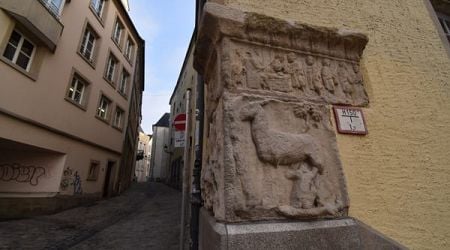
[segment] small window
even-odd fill
[[[103,95],[102,95],[100,99],[99,105],[97,111],[97,117],[98,117],[104,120],[108,120],[110,107],[111,106],[111,102],[108,98]]]
[[[88,25],[85,30],[80,48],[80,52],[82,56],[90,62],[93,62],[95,49],[96,43],[98,36],[89,25]]]
[[[62,9],[63,4],[63,0],[41,0],[41,1],[46,7],[54,16],[59,17]]]
[[[104,0],[91,0],[91,6],[94,11],[95,14],[100,18],[102,18],[102,14],[104,6]]]
[[[70,85],[68,90],[67,97],[69,99],[76,104],[81,105],[83,105],[85,101],[85,96],[87,85],[86,81],[83,80],[79,75],[75,73],[73,77]]]
[[[121,108],[117,107],[116,108],[113,122],[113,126],[117,128],[122,129],[123,127],[124,112]]]
[[[100,166],[100,162],[96,161],[91,161],[89,171],[87,180],[90,181],[95,181],[97,180]]]
[[[108,59],[105,75],[105,78],[111,83],[113,83],[115,78],[115,73],[118,62],[117,58],[111,54],[110,55]]]
[[[124,68],[122,71],[122,72],[119,84],[119,89],[118,87],[119,92],[123,95],[126,95],[127,91],[128,84],[130,75],[129,74]]]
[[[124,28],[123,24],[121,23],[119,19],[116,19],[115,25],[114,26],[113,35],[112,37],[114,41],[115,41],[117,45],[120,45],[121,40],[122,32]]]
[[[32,43],[20,33],[18,31],[14,30],[12,33],[4,52],[3,56],[13,63],[17,65],[24,70],[29,71],[30,69],[34,53],[35,53],[35,45]]]
[[[126,42],[125,51],[125,57],[129,60],[133,59],[132,58],[133,51],[134,47],[134,43],[132,42],[130,38],[128,38]]]

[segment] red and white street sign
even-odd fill
[[[174,125],[176,131],[185,131],[186,123],[186,114],[178,114],[175,118],[173,123],[173,127]]]

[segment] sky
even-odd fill
[[[142,120],[141,126],[146,134],[152,134],[152,125],[157,122],[164,113],[170,111],[169,100],[178,78],[194,27],[195,13],[195,0],[129,0],[130,8],[130,15],[141,36],[146,41],[145,64],[145,90],[143,95]]]

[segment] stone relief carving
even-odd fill
[[[344,183],[338,177],[342,175],[337,155],[328,153],[334,151],[333,133],[330,125],[328,109],[323,106],[307,102],[287,102],[250,95],[241,96],[227,93],[213,113],[213,122],[210,126],[208,142],[207,151],[207,160],[202,172],[203,197],[206,208],[210,209],[219,220],[234,221],[285,218],[294,218],[301,219],[308,218],[335,217],[345,214],[347,203]],[[226,126],[219,126],[220,122]]]
[[[231,48],[235,47],[231,62],[232,88],[242,89],[259,90],[282,93],[299,97],[305,97],[311,100],[319,100],[337,104],[364,105],[368,104],[368,98],[364,89],[362,76],[359,72],[359,66],[357,62],[336,58],[304,53],[300,51],[296,52],[259,46],[252,46],[245,44],[236,42]]]
[[[315,167],[322,170],[323,165],[320,150],[314,138],[308,134],[295,134],[278,131],[269,128],[268,119],[261,105],[264,105],[264,103],[253,102],[246,105],[240,109],[240,119],[243,121],[249,121],[251,125],[251,133],[253,141],[256,147],[257,154],[260,160],[274,165],[276,167],[281,164],[284,165],[289,165],[299,163],[308,160]]]
[[[206,208],[213,212],[216,220],[230,222],[291,218],[305,219],[346,216],[349,203],[341,164],[337,150],[336,136],[331,126],[329,104],[364,106],[368,103],[360,67],[361,56],[368,39],[364,34],[291,22],[253,13],[243,12],[220,5],[207,4],[204,10],[203,23],[199,30],[193,67],[204,77],[206,85],[206,102],[205,107],[209,126],[202,170],[202,193]]]

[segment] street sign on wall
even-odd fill
[[[365,123],[363,112],[360,108],[335,106],[333,108],[336,120],[337,129],[339,133],[346,134],[366,135],[368,132]]]
[[[185,145],[185,132],[183,131],[174,131],[174,147],[177,148],[184,147]]]
[[[186,114],[178,114],[175,118],[173,122],[173,126],[174,126],[176,131],[185,131],[186,123]]]

